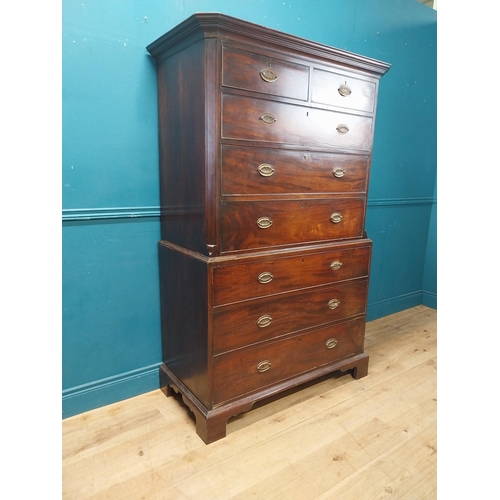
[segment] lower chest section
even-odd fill
[[[270,252],[244,256],[209,259],[186,254],[182,250],[160,245],[160,264],[164,297],[169,299],[162,301],[164,363],[202,404],[208,409],[260,394],[279,384],[293,384],[294,380],[318,369],[359,355],[363,352],[371,247],[371,240],[358,240],[277,252]]]

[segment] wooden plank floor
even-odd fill
[[[159,390],[63,420],[62,499],[231,500],[268,498],[273,500],[380,499],[431,500],[437,497],[436,376],[436,310],[420,306],[368,323],[365,347],[370,359],[368,376],[356,381],[349,374],[331,376],[258,406],[227,423],[227,438],[206,446],[196,434],[194,422],[187,409],[175,397],[167,398]]]

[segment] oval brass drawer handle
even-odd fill
[[[275,71],[271,68],[266,68],[260,71],[260,77],[265,81],[269,83],[271,83],[275,82],[278,78],[278,76]]]
[[[257,371],[261,372],[261,373],[266,371],[270,369],[271,365],[271,362],[268,360],[263,360],[265,361],[261,361],[257,366]]]
[[[260,274],[257,279],[261,284],[265,284],[271,282],[273,278],[273,274],[270,272],[264,272]]]
[[[345,175],[345,171],[344,169],[340,167],[337,167],[332,170],[333,177],[340,178],[344,176]]]
[[[256,223],[257,223],[258,227],[264,229],[269,228],[272,224],[272,220],[268,217],[262,217],[258,219]]]
[[[330,268],[333,270],[338,270],[342,267],[343,263],[337,260],[335,260],[330,264]]]
[[[325,343],[327,349],[331,349],[335,347],[338,343],[338,342],[335,338],[331,338],[326,341],[326,345]]]
[[[339,134],[343,135],[348,133],[349,131],[349,129],[347,125],[343,124],[339,124],[336,129]]]
[[[264,328],[270,325],[272,321],[272,317],[269,315],[263,315],[257,320],[257,324],[260,328]]]
[[[270,164],[264,163],[260,165],[257,169],[260,175],[264,177],[269,177],[273,175],[275,171],[274,167]]]
[[[260,121],[265,124],[268,125],[272,124],[277,121],[277,119],[274,115],[267,113],[264,114],[259,117],[259,119]]]
[[[336,213],[331,214],[330,219],[332,223],[337,224],[341,222],[343,218],[343,217],[340,213],[334,212]]]
[[[328,307],[333,310],[334,309],[335,309],[340,305],[340,301],[337,299],[331,299],[328,303]]]
[[[344,97],[346,97],[350,95],[352,91],[351,91],[350,87],[345,84],[342,84],[338,89],[339,94]]]

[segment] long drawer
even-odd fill
[[[221,248],[222,252],[307,242],[318,242],[328,240],[362,237],[365,211],[365,197],[356,198],[340,198],[333,200],[316,199],[302,200],[246,202],[221,202]]]
[[[259,299],[242,302],[232,306],[215,308],[213,315],[213,352],[216,354],[275,338],[283,335],[343,319],[352,316],[365,313],[368,283],[367,279],[363,280],[309,290],[276,295]]]
[[[357,246],[341,246],[337,245],[327,251],[313,253],[309,252],[290,257],[268,256],[255,261],[243,263],[225,263],[213,269],[213,286],[214,306],[285,292],[357,278],[367,277],[369,272],[371,246],[371,242],[364,240]]]
[[[224,47],[222,62],[222,86],[237,88],[277,96],[288,97],[305,101],[308,99],[309,67],[302,64],[286,61],[271,55],[263,55],[239,49]]]
[[[363,349],[363,340],[365,324],[365,317],[356,319],[322,328],[315,331],[264,344],[251,349],[222,354],[213,358],[213,396],[214,404],[219,404],[237,397],[263,388],[321,366],[348,356],[361,353]]]
[[[361,155],[326,153],[304,151],[238,147],[226,145],[222,147],[222,172],[221,189],[222,195],[243,194],[259,195],[263,194],[334,193],[366,193],[369,156]]]
[[[373,117],[349,114],[268,100],[251,98],[227,94],[222,96],[222,138],[268,142],[283,144],[293,144],[303,146],[325,147],[366,151],[371,149],[373,129]]]

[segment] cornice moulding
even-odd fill
[[[339,49],[320,43],[293,36],[277,30],[252,23],[219,13],[196,13],[146,47],[148,51],[154,58],[160,58],[169,53],[171,48],[176,46],[176,52],[204,38],[217,38],[224,40],[226,34],[231,34],[232,38],[237,37],[243,39],[258,39],[275,46],[277,50],[285,48],[301,53],[306,56],[320,57],[334,63],[345,64],[353,68],[371,73],[379,77],[386,73],[392,65],[387,63]]]

